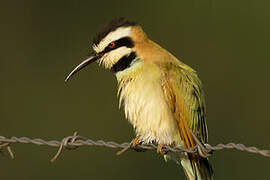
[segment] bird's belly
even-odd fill
[[[149,78],[144,78],[148,76],[144,74],[143,78],[138,77],[131,82],[127,83],[123,89],[122,89],[120,97],[123,101],[126,116],[135,129],[137,134],[144,143],[150,143],[154,142],[160,144],[171,144],[180,139],[178,128],[176,121],[173,116],[173,115],[166,102],[160,82],[160,78],[158,76],[154,79],[152,74]]]

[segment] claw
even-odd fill
[[[131,143],[131,148],[135,148],[139,143],[140,145],[140,138],[138,136],[132,140]]]
[[[157,148],[157,153],[161,154],[162,155],[166,155],[168,152],[163,149],[164,146],[165,148],[166,144],[159,144]]]
[[[135,147],[140,144],[141,144],[140,139],[140,137],[138,136],[131,141],[131,146],[130,147],[136,151],[139,152],[144,152],[146,151]]]

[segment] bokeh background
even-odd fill
[[[1,121],[0,134],[7,137],[16,136],[38,137],[49,140],[58,140],[71,134],[76,130],[82,135],[96,140],[100,139],[121,142],[129,141],[134,137],[132,128],[125,119],[122,111],[118,109],[116,93],[116,80],[113,74],[93,64],[75,76],[69,83],[65,84],[64,79],[71,69],[76,65],[91,51],[90,46],[93,37],[103,24],[115,17],[123,16],[140,23],[150,38],[157,42],[198,71],[203,82],[207,97],[208,123],[211,144],[224,143],[233,141],[270,149],[270,120],[269,111],[270,94],[269,65],[270,19],[269,1],[238,0],[216,1],[212,0],[166,1],[161,0],[149,1],[138,0],[134,1],[77,1],[73,0],[57,1],[28,0],[24,1],[0,1],[0,76],[1,90],[0,117]],[[121,156],[114,155],[117,150],[99,147],[84,147],[71,151],[65,151],[55,163],[50,163],[49,159],[55,154],[57,148],[32,145],[12,144],[16,157],[13,161],[7,156],[0,156],[0,178],[5,179],[102,179],[153,179],[157,180],[172,179],[185,179],[184,174],[180,168],[172,162],[165,163],[155,152],[138,153],[130,151]],[[234,150],[217,151],[210,159],[215,170],[215,178],[220,180],[237,179],[251,180],[255,179],[268,180],[269,176],[270,159],[262,156]]]

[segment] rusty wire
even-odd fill
[[[8,152],[12,159],[14,158],[14,154],[10,147],[12,143],[32,144],[39,145],[45,145],[53,147],[58,147],[58,150],[54,157],[50,160],[53,162],[58,158],[64,148],[67,149],[75,149],[82,146],[96,146],[112,148],[118,148],[123,149],[117,153],[118,155],[123,153],[132,147],[128,142],[123,143],[117,143],[112,141],[106,142],[102,140],[95,141],[78,135],[76,131],[72,136],[68,136],[62,139],[62,141],[52,140],[47,141],[39,138],[32,139],[27,137],[15,137],[7,138],[3,136],[0,136],[0,151],[6,148]],[[242,144],[231,143],[223,144],[219,144],[212,146],[209,144],[202,144],[198,138],[192,133],[197,145],[193,147],[188,149],[181,147],[177,147],[165,146],[164,149],[167,152],[178,152],[199,153],[199,155],[203,157],[207,157],[211,156],[213,151],[225,149],[234,149],[262,155],[266,157],[270,157],[270,150],[262,150],[255,147],[248,147]],[[154,144],[145,144],[141,145],[136,145],[136,149],[138,148],[142,150],[156,150],[157,146]]]

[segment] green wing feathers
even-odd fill
[[[204,93],[202,89],[202,84],[195,71],[185,64],[169,62],[160,66],[162,71],[162,84],[163,90],[166,100],[172,111],[177,122],[181,139],[184,143],[187,148],[195,146],[196,144],[190,132],[190,129],[203,143],[207,143],[208,139],[208,135],[206,121],[206,109],[205,104]],[[212,169],[207,159],[201,157],[197,154],[187,154],[187,160],[180,162],[183,166],[188,179],[193,179],[212,180]]]
[[[193,133],[198,136],[203,143],[207,143],[208,139],[208,135],[206,121],[206,111],[204,95],[201,82],[196,73],[196,72],[187,66],[170,63],[166,63],[162,68],[163,69],[162,82],[163,90],[167,101],[172,111],[175,115],[175,118],[179,124],[186,126],[183,130],[187,131],[192,130]]]

